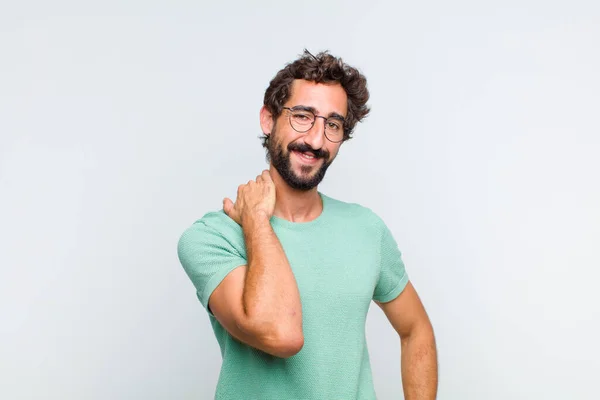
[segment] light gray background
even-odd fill
[[[97,4],[1,1],[0,19],[0,399],[212,399],[221,359],[207,316],[176,257],[176,243],[183,230],[209,210],[219,209],[223,196],[235,196],[237,185],[251,179],[265,167],[258,116],[264,90],[275,72],[306,48],[315,51],[328,49],[361,69],[370,81],[372,114],[341,151],[320,189],[332,197],[369,206],[384,218],[400,244],[410,276],[422,297],[436,330],[440,362],[440,399],[598,399],[599,339],[600,196],[599,179],[600,121],[600,14],[597,2],[507,1],[439,1],[386,3],[374,1],[101,2]],[[376,388],[380,399],[400,399],[399,340],[377,307],[373,307],[366,325]]]

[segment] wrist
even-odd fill
[[[270,217],[267,212],[263,211],[255,211],[257,212],[243,214],[242,219],[242,227],[251,227],[259,225],[268,224],[270,225]]]

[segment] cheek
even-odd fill
[[[273,144],[278,147],[282,147],[287,149],[287,145],[290,143],[290,139],[288,136],[289,133],[284,129],[283,129],[278,125],[273,131],[271,135],[271,139]]]
[[[333,161],[338,154],[341,146],[339,145],[334,145],[329,148],[328,148],[330,155],[330,161]]]

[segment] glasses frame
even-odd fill
[[[324,134],[327,139],[328,140],[333,143],[340,143],[344,141],[346,136],[345,119],[341,119],[336,117],[326,117],[317,115],[309,109],[305,108],[285,107],[285,106],[281,108],[289,111],[288,120],[291,127],[297,132],[301,133],[305,133],[309,131],[313,128],[317,118],[322,118],[324,121]],[[292,116],[294,111],[301,111],[311,113],[314,117],[314,118],[309,128],[303,131],[299,130],[295,128],[292,122]],[[332,140],[327,134],[327,121],[330,119],[334,119],[342,122],[342,138],[339,140]]]

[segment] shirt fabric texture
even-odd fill
[[[178,243],[178,255],[181,263],[196,289],[198,299],[207,311],[222,354],[222,364],[215,395],[218,400],[285,400],[350,399],[365,400],[376,399],[365,333],[365,323],[371,300],[387,302],[397,297],[409,282],[398,246],[387,226],[376,214],[366,207],[333,199],[319,192],[323,203],[323,210],[320,216],[310,222],[294,223],[275,216],[271,217],[271,225],[283,247],[298,285],[302,307],[304,345],[300,352],[288,358],[275,357],[240,342],[229,334],[216,319],[208,307],[208,301],[213,291],[233,269],[248,264],[242,228],[222,211],[207,213],[184,232]]]

